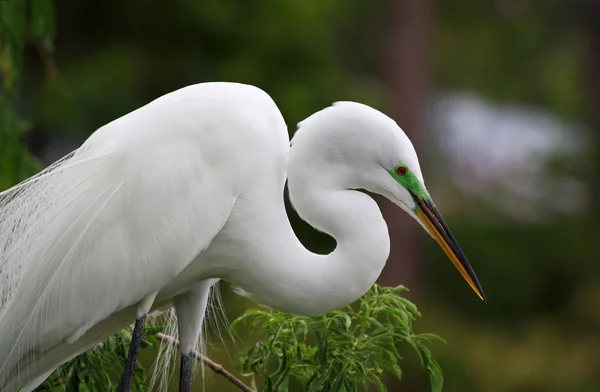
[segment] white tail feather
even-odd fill
[[[227,318],[223,307],[218,283],[212,285],[201,333],[198,338],[195,350],[205,355],[209,344],[213,347],[210,337],[213,336],[225,346],[222,330],[223,326],[231,337],[229,322]],[[168,391],[169,383],[173,380],[175,365],[180,358],[179,351],[171,344],[166,342],[162,342],[159,348],[157,356],[153,365],[149,372],[148,378],[147,382],[150,390]],[[178,338],[177,318],[174,309],[171,307],[166,311],[150,318],[149,321],[152,325],[157,325],[164,326],[163,334]],[[214,376],[213,372],[207,372],[204,366],[200,366],[203,386],[203,391],[206,387],[206,383],[211,381]],[[196,369],[200,364],[196,362],[194,364]]]
[[[63,209],[58,209],[52,217],[48,215],[57,202],[64,203],[64,209],[69,205],[63,200],[58,200],[55,196],[57,190],[61,190],[65,195],[70,195],[70,200],[74,200],[78,195],[72,195],[70,191],[80,187],[81,183],[72,184],[66,189],[60,189],[66,185],[63,181],[57,181],[59,177],[68,175],[68,169],[96,160],[100,155],[78,158],[77,149],[36,175],[5,191],[0,193],[0,312],[12,297],[21,279],[21,273],[25,265],[30,259],[27,255],[30,249],[28,239],[34,236],[48,224]]]

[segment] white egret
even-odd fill
[[[377,279],[389,255],[390,242],[386,224],[375,201],[359,189],[364,189],[387,197],[419,222],[440,245],[479,297],[485,298],[475,274],[427,192],[415,150],[406,135],[393,120],[373,108],[357,103],[339,102],[301,122],[290,146],[286,125],[274,101],[257,87],[232,83],[207,83],[190,86],[166,95],[98,129],[76,151],[38,175],[0,194],[0,279],[3,306],[0,315],[0,389],[5,392],[32,391],[58,366],[136,320],[127,367],[119,389],[127,390],[139,347],[139,337],[147,312],[173,304],[177,315],[182,357],[180,391],[191,390],[191,352],[199,335],[211,284],[220,279],[240,287],[260,303],[285,312],[311,316],[344,307],[362,296]],[[338,244],[328,256],[309,252],[295,236],[284,209],[283,190],[287,178],[291,203],[302,218],[316,228],[333,236]]]

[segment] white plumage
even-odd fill
[[[10,392],[26,385],[24,391],[33,390],[56,367],[149,312],[173,303],[177,312],[182,353],[192,349],[199,335],[211,285],[221,278],[243,289],[259,302],[280,310],[297,314],[314,315],[345,306],[360,297],[376,281],[390,252],[387,228],[375,201],[355,189],[366,189],[388,197],[415,217],[415,199],[389,172],[401,161],[423,183],[416,154],[408,138],[392,120],[375,110],[356,103],[340,103],[315,114],[303,122],[290,150],[286,124],[272,99],[259,88],[235,83],[205,83],[184,88],[165,96],[97,130],[78,150],[37,176],[0,194],[0,289],[3,297],[0,318],[0,390]],[[291,229],[282,200],[286,174],[292,203],[304,220],[335,237],[338,247],[329,255],[316,255],[304,248]]]

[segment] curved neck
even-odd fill
[[[253,268],[241,274],[231,274],[233,279],[237,276],[243,275],[243,282],[230,282],[239,286],[260,303],[288,313],[310,316],[323,313],[346,306],[358,299],[373,285],[380,274],[389,255],[390,243],[386,224],[375,201],[366,194],[353,190],[329,189],[291,181],[289,185],[290,199],[301,217],[316,228],[332,236],[338,242],[335,250],[326,256],[310,252],[300,242],[293,231],[286,213],[282,197],[275,203],[268,203],[270,210],[262,216],[269,221],[260,226],[266,230],[259,235],[262,239],[251,244],[253,262],[244,264]]]

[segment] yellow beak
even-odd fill
[[[423,200],[413,195],[413,197],[418,207],[414,210],[418,218],[432,236],[438,243],[460,273],[477,295],[485,302],[485,296],[476,275],[466,257],[434,204],[431,200]]]

